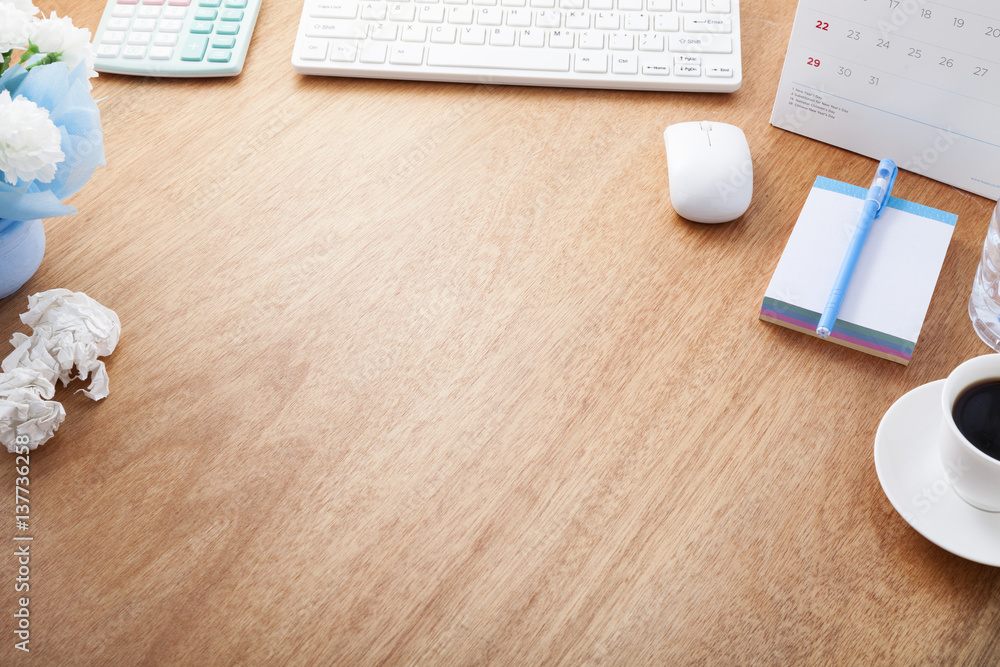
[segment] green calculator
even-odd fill
[[[93,41],[96,57],[95,69],[100,72],[153,77],[201,77],[234,76],[241,72],[262,0],[109,0]]]

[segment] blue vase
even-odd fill
[[[19,221],[0,218],[0,299],[9,296],[22,287],[34,274],[40,266],[44,254],[45,244],[45,236],[41,220]]]

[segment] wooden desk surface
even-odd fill
[[[46,221],[48,247],[42,268],[23,290],[0,303],[2,340],[18,330],[27,295],[59,286],[85,292],[117,311],[123,323],[122,342],[108,362],[112,395],[100,404],[61,389],[68,416],[57,437],[31,456],[31,657],[47,664],[360,664],[997,663],[1000,659],[1000,570],[963,560],[921,538],[891,507],[878,482],[871,452],[878,422],[896,398],[988,349],[974,336],[965,309],[992,202],[906,172],[894,194],[959,214],[959,220],[912,364],[904,367],[758,321],[764,291],[815,175],[866,184],[873,161],[769,126],[768,120],[796,3],[784,0],[743,4],[744,88],[733,95],[667,94],[310,78],[293,74],[289,61],[302,2],[264,2],[245,70],[236,80],[147,80],[101,75],[93,90],[101,102],[108,163],[72,201],[80,214]],[[742,220],[714,227],[683,222],[670,208],[661,132],[671,122],[720,119],[745,128],[755,157],[755,202]],[[0,662],[13,662],[14,556],[0,567],[4,636]],[[41,4],[96,30],[104,0]],[[3,533],[13,536],[13,456],[0,477],[10,515]]]

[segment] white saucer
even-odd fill
[[[914,389],[897,400],[884,415],[876,434],[874,452],[877,473],[886,496],[897,511],[913,528],[933,543],[954,554],[975,562],[1000,567],[1000,513],[988,512],[972,507],[957,495],[945,476],[939,457],[937,445],[941,414],[940,397],[945,380],[939,380]]]

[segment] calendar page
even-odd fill
[[[1000,198],[1000,3],[996,0],[800,0],[771,117],[772,125],[877,159],[890,158],[903,168],[995,200]]]

